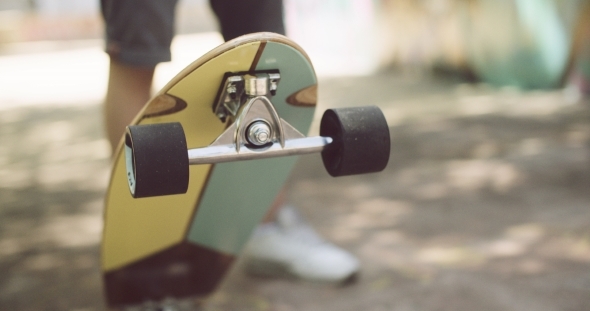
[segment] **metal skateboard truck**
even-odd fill
[[[128,184],[132,195],[136,198],[186,193],[189,182],[189,165],[208,164],[307,154],[320,152],[325,168],[332,177],[377,172],[383,170],[388,162],[390,150],[390,141],[388,125],[380,109],[375,106],[350,108],[328,109],[323,115],[320,126],[320,136],[307,137],[279,116],[271,101],[277,90],[281,79],[279,71],[268,71],[264,72],[226,74],[213,107],[213,112],[224,123],[229,118],[233,123],[207,147],[188,149],[184,132],[180,123],[168,123],[128,126],[125,137],[125,149]]]

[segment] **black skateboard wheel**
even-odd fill
[[[132,196],[137,198],[187,193],[189,179],[189,166],[186,140],[183,129],[180,123],[163,123],[161,124],[128,126],[125,137],[125,148],[128,183]]]
[[[323,114],[320,127],[320,136],[330,137],[334,140],[322,150],[322,159],[325,167],[329,174],[333,177],[369,173],[382,171],[387,165],[390,153],[390,142],[389,127],[381,110],[376,106],[330,109]]]

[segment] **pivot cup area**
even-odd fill
[[[265,145],[270,142],[271,142],[273,133],[271,127],[266,121],[259,120],[251,123],[247,130],[247,138],[248,142],[256,146],[261,146]]]

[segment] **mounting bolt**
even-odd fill
[[[279,80],[280,82],[280,74],[276,73],[270,73],[269,75],[269,79],[270,83],[269,90],[272,96],[275,96],[277,91]]]
[[[227,92],[232,100],[237,98],[237,88],[235,84],[234,83],[230,83],[227,87]]]
[[[271,141],[272,136],[272,132],[270,127],[268,123],[264,121],[255,121],[248,127],[247,134],[247,138],[250,143],[257,146],[261,146],[266,144]]]

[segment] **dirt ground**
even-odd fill
[[[431,310],[478,311],[495,310],[590,310],[590,103],[578,100],[567,90],[523,92],[512,88],[495,89],[484,85],[463,83],[450,78],[394,70],[372,76],[325,79],[320,82],[320,108],[375,104],[382,108],[389,122],[392,138],[392,152],[388,168],[383,173],[334,179],[326,174],[318,156],[303,156],[290,182],[290,198],[323,236],[361,257],[362,271],[356,283],[343,286],[279,279],[253,278],[244,274],[238,262],[218,292],[203,304],[204,310],[367,310]],[[75,106],[36,106],[6,109],[0,112],[0,310],[103,310],[104,306],[99,268],[99,246],[103,197],[109,173],[108,144],[104,138],[99,103]]]

